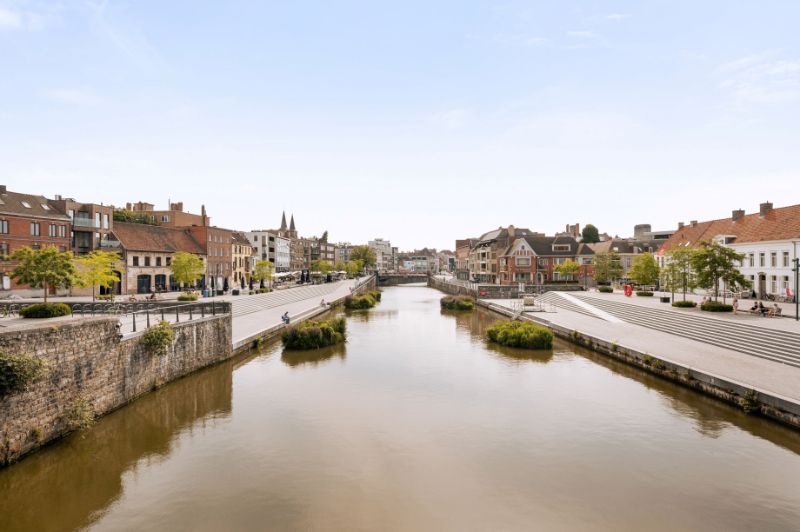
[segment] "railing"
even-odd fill
[[[73,225],[77,227],[100,228],[101,224],[94,219],[90,218],[81,218],[75,217],[77,218],[73,218]]]

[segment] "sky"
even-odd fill
[[[636,223],[650,223],[655,230],[676,228],[679,221],[722,218],[738,207],[753,213],[764,200],[780,206],[800,203],[800,2],[767,0],[507,1],[169,1],[0,1],[0,182],[12,190],[117,205],[143,200],[164,208],[171,199],[196,212],[204,203],[215,225],[242,230],[278,227],[282,211],[294,214],[299,233],[308,237],[328,230],[331,240],[359,243],[382,236],[404,251],[424,246],[453,249],[455,241],[510,224],[552,234],[573,223],[591,223],[611,235],[630,236]]]

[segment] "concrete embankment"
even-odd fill
[[[663,357],[631,348],[605,338],[561,326],[546,319],[525,314],[516,316],[512,309],[479,299],[476,304],[507,317],[516,317],[548,327],[558,337],[612,358],[619,360],[666,379],[711,396],[751,412],[759,414],[800,430],[800,404],[788,398],[739,382],[675,362]]]
[[[281,322],[268,324],[265,328],[233,342],[233,350],[234,354],[242,353],[258,347],[260,343],[279,336],[287,326]],[[345,295],[328,300],[326,306],[314,306],[296,315],[292,316],[292,320],[291,324],[296,324],[319,316],[331,310],[331,308],[342,302],[348,295]],[[352,294],[358,294],[376,288],[376,278],[373,276],[366,279],[353,288]]]

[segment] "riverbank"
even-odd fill
[[[726,355],[736,360],[772,370],[768,373],[753,372],[748,380],[731,378],[665,354],[664,334],[650,331],[638,335],[638,339],[650,337],[644,344],[640,340],[635,346],[624,340],[607,336],[614,324],[599,320],[591,327],[579,313],[561,309],[555,314],[547,313],[545,318],[541,314],[521,313],[513,307],[512,301],[497,301],[477,300],[478,305],[507,317],[515,317],[549,327],[557,337],[637,367],[660,377],[800,430],[800,400],[788,394],[797,388],[791,386],[792,379],[787,380],[786,395],[769,388],[775,385],[775,377],[788,371],[793,373],[798,370],[792,367],[758,359],[732,352]],[[702,353],[709,350],[710,346],[680,338],[675,338],[669,343],[680,348]],[[632,325],[622,324],[630,335]],[[563,319],[567,314],[570,319]]]

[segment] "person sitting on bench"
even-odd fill
[[[769,316],[772,317],[780,317],[782,312],[782,308],[776,303],[775,303],[772,308],[769,309]]]
[[[283,323],[288,324],[290,323],[290,319],[288,311],[281,317]]]

